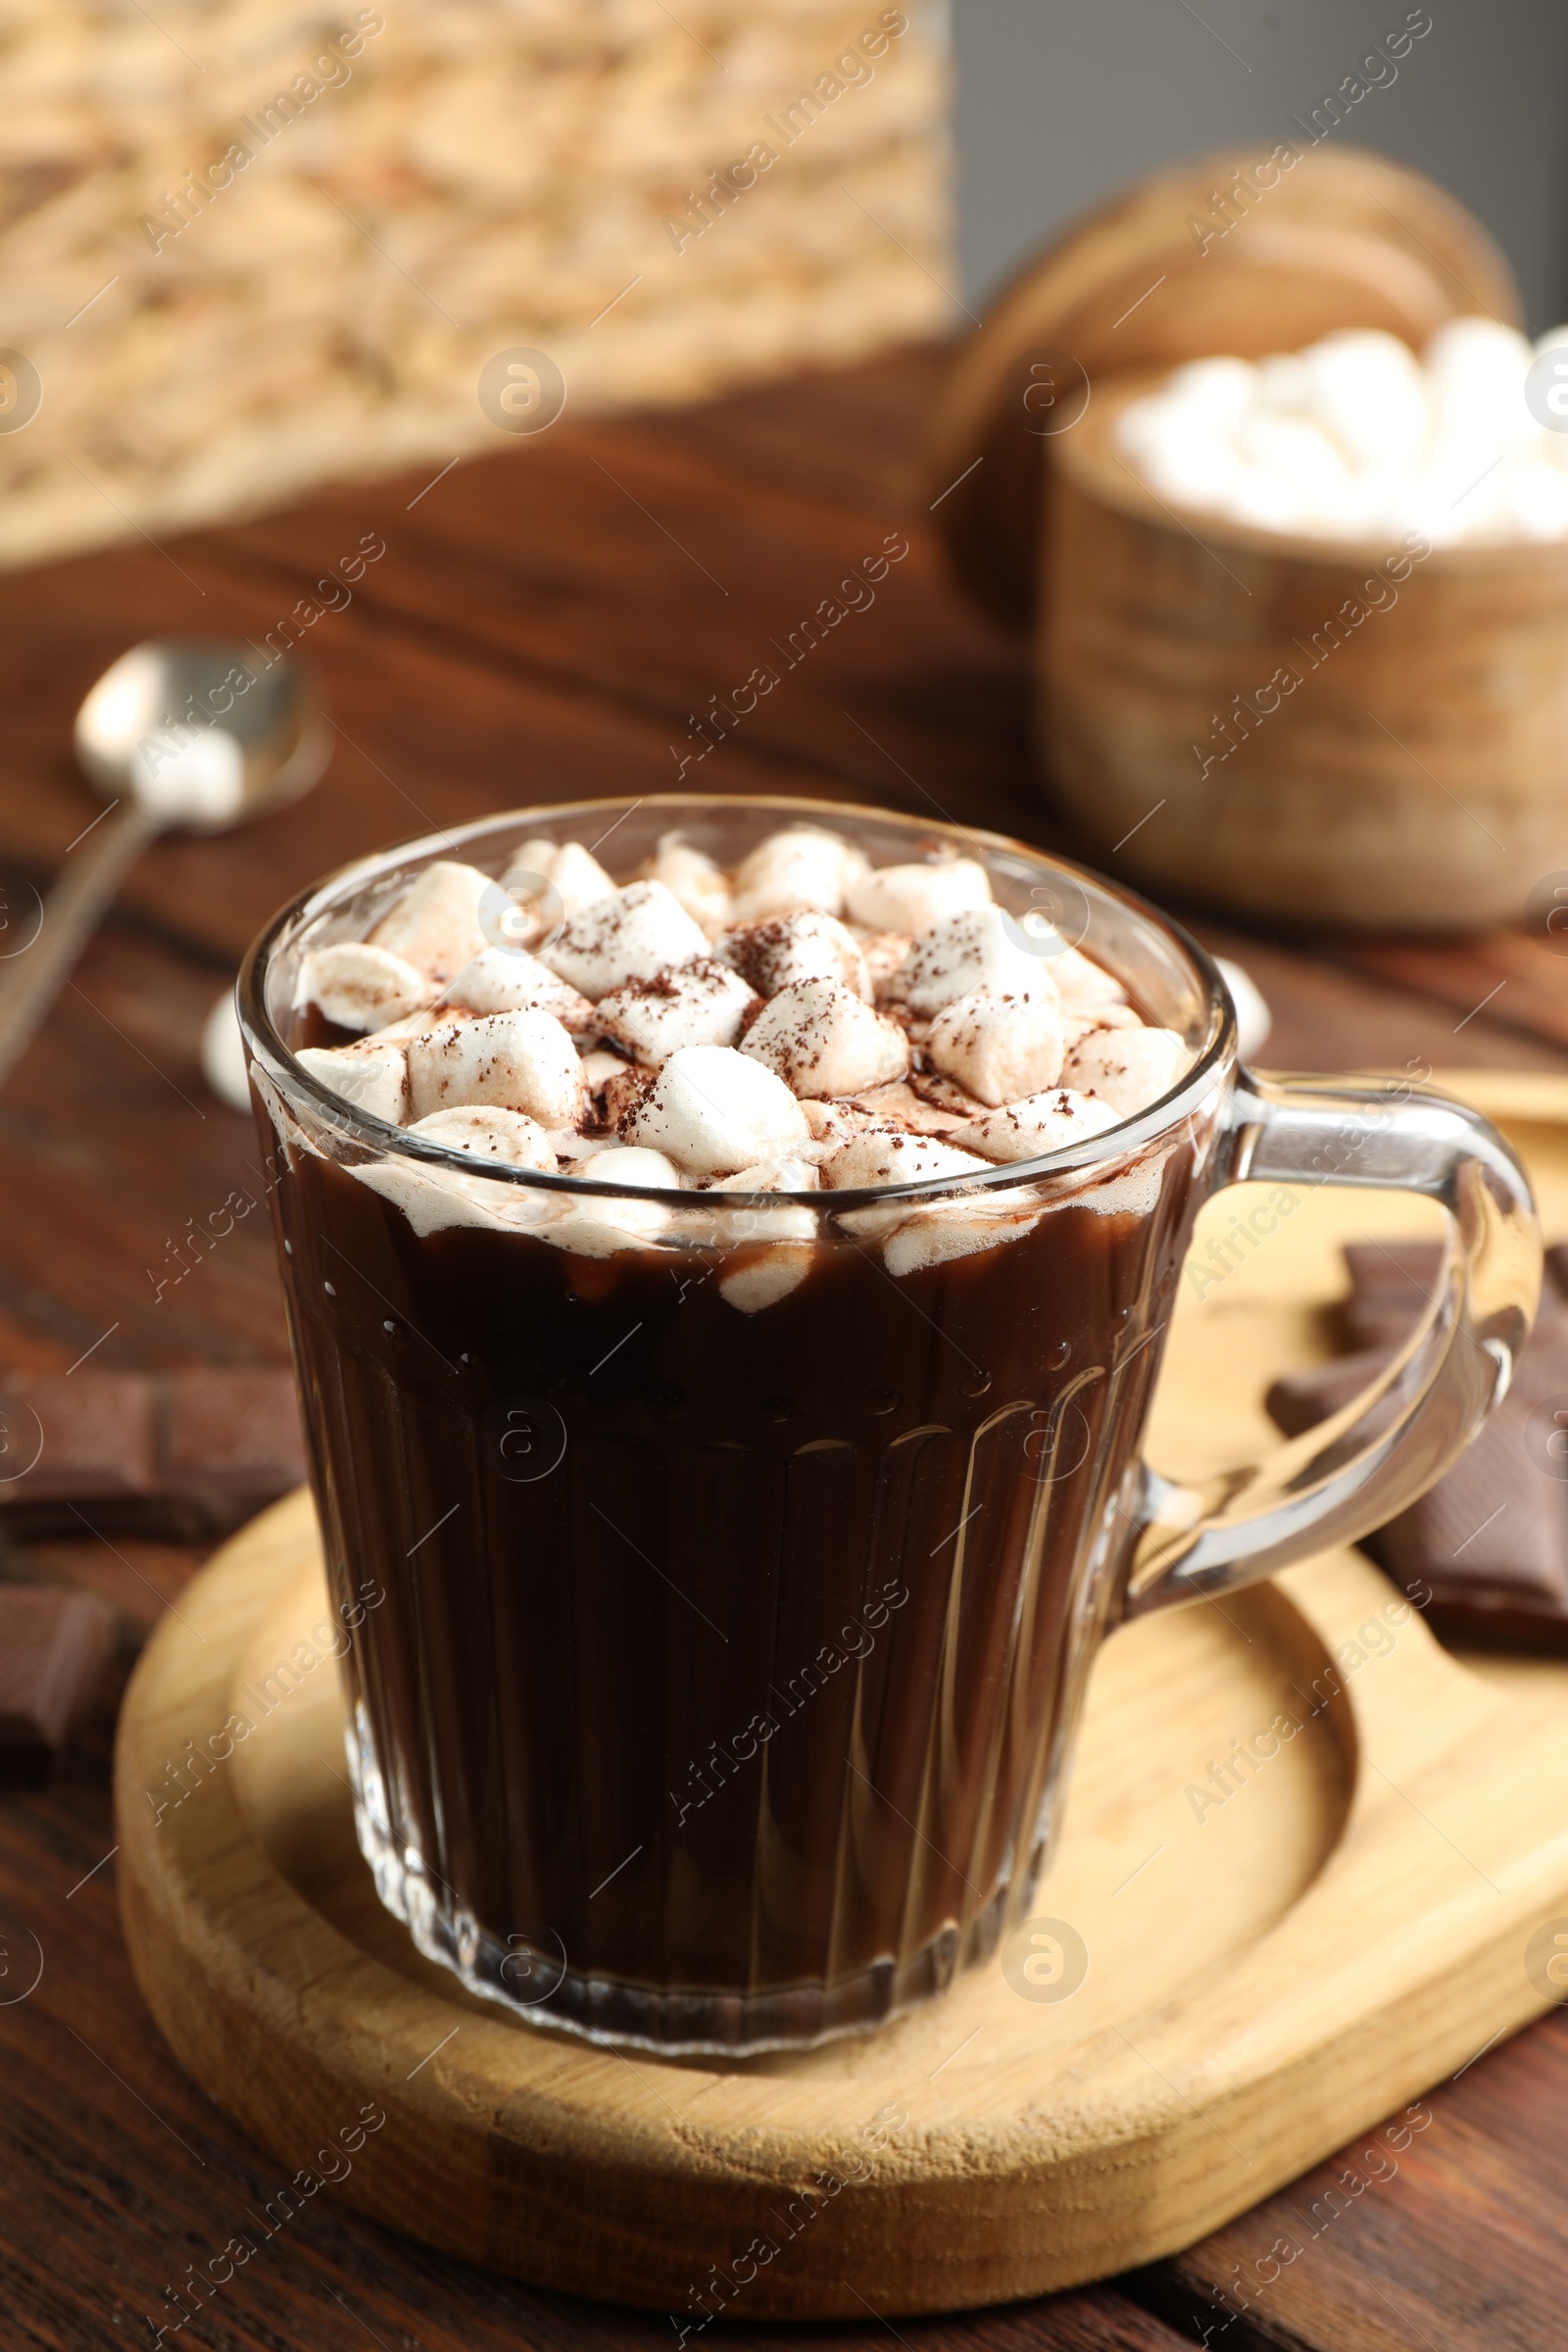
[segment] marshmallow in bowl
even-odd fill
[[[1010,993],[983,987],[948,1003],[932,1022],[925,1049],[930,1064],[939,1072],[955,1080],[981,1102],[996,1106],[1027,1097],[1055,1084],[1062,1074],[1063,1045],[1061,1014],[1054,995]]]
[[[1568,538],[1568,441],[1533,416],[1524,389],[1533,363],[1568,338],[1560,327],[1532,346],[1517,330],[1492,318],[1460,318],[1440,325],[1420,360],[1399,340],[1380,330],[1345,329],[1302,351],[1250,361],[1209,358],[1179,368],[1152,393],[1130,404],[1117,420],[1116,437],[1123,456],[1159,498],[1262,528],[1334,540],[1434,545]]]
[[[522,1112],[499,1106],[475,1104],[444,1108],[415,1122],[408,1132],[427,1141],[465,1152],[475,1157],[555,1174],[558,1162],[544,1128],[537,1121]]]
[[[436,860],[425,868],[369,934],[369,942],[408,961],[439,986],[445,984],[488,944],[480,920],[480,903],[493,886],[491,879],[472,866],[452,860]]]
[[[794,981],[769,1000],[748,1030],[740,1051],[774,1071],[798,1097],[830,1098],[857,1094],[903,1077],[909,1067],[909,1045],[904,1030],[834,979],[819,978]]]
[[[947,917],[990,903],[993,895],[986,869],[976,860],[958,856],[866,870],[851,882],[845,898],[851,918],[873,931],[899,931],[919,935]]]
[[[1022,935],[995,904],[985,904],[938,921],[916,940],[891,983],[890,992],[919,1015],[934,1015],[953,1001],[982,987],[1022,996],[1037,994],[1053,1002],[1058,993],[1053,958],[1028,953],[1018,942]]]
[[[481,1104],[522,1111],[547,1128],[572,1127],[582,1111],[584,1088],[579,1057],[568,1034],[554,1016],[531,1008],[468,1019],[453,1019],[410,1040],[407,1048],[411,1105],[416,1123],[446,1108]]]
[[[1040,1156],[1096,1135],[1116,1124],[1119,1114],[1107,1102],[1059,1087],[1012,1102],[950,1131],[956,1147],[979,1153],[995,1163],[1010,1163]]]
[[[714,954],[733,966],[759,995],[769,999],[794,981],[827,977],[868,1001],[873,994],[865,956],[852,932],[834,916],[816,908],[807,908],[728,929],[715,942]]]
[[[548,1012],[573,1032],[592,1032],[594,1005],[533,955],[521,950],[492,945],[473,957],[455,977],[446,991],[447,1002],[480,1015],[531,1009]]]
[[[376,925],[374,939],[319,952],[301,981],[310,999],[375,1024],[353,1045],[303,1054],[304,1066],[368,1116],[408,1123],[451,1164],[378,1162],[352,1170],[428,1233],[465,1222],[521,1235],[588,1259],[667,1249],[725,1252],[715,1292],[739,1312],[760,1313],[808,1281],[827,1232],[839,1226],[900,1281],[1016,1238],[1052,1208],[1061,1188],[998,1185],[998,1172],[1103,1134],[1170,1090],[1192,1059],[1178,1036],[1152,1027],[1095,955],[996,905],[983,865],[936,842],[927,856],[880,868],[825,826],[794,824],[762,840],[732,876],[677,836],[665,835],[636,880],[615,887],[581,844],[526,843],[508,872],[532,871],[536,891],[589,894],[528,952],[477,938],[485,877],[452,861],[426,867]],[[835,1208],[833,1196],[921,1185],[962,1179],[954,1196]],[[566,1192],[485,1178],[485,1162],[574,1179]],[[712,1193],[746,1195],[743,1205],[700,1205]],[[616,1187],[670,1197],[627,1201]],[[1071,1199],[1095,1193],[1093,1169]]]
[[[707,957],[644,979],[632,981],[601,998],[594,1020],[599,1034],[621,1046],[638,1063],[657,1068],[671,1054],[687,1046],[733,1046],[739,1042],[744,1016],[757,1000],[744,978],[726,964]]]
[[[301,1066],[354,1108],[392,1125],[402,1125],[408,1111],[408,1062],[405,1049],[399,1044],[363,1043],[354,1047],[299,1050],[295,1055]]]
[[[831,1150],[820,1162],[822,1181],[837,1190],[922,1183],[970,1171],[988,1173],[989,1161],[941,1141],[888,1126],[869,1126]]]
[[[710,857],[685,840],[677,830],[662,836],[640,878],[662,881],[709,937],[715,937],[730,920],[732,898],[728,877]]]
[[[538,884],[544,883],[560,905],[560,912],[567,917],[612,893],[616,885],[585,846],[573,840],[558,845],[541,838],[523,843],[512,858],[501,882],[505,891],[538,891]]]
[[[788,1086],[758,1061],[729,1047],[691,1047],[678,1050],[669,1057],[623,1126],[624,1139],[662,1151],[686,1172],[696,1176],[720,1176],[792,1150],[809,1139],[806,1119]]]
[[[842,911],[847,888],[868,868],[863,854],[837,834],[814,826],[796,825],[769,836],[743,859],[736,872],[731,921],[747,923],[810,906],[835,915]]]
[[[1079,1012],[1126,1004],[1126,990],[1116,978],[1076,948],[1063,945],[1046,958],[1064,1008]]]
[[[302,960],[295,996],[297,1004],[315,1003],[328,1021],[341,1028],[364,1033],[377,1031],[425,1005],[432,990],[422,971],[388,949],[364,942],[343,942],[307,952]]]
[[[709,939],[662,882],[640,880],[615,891],[569,917],[554,940],[543,945],[542,959],[561,977],[585,996],[596,1001],[630,981],[651,978],[708,955]]]
[[[1179,1082],[1192,1059],[1180,1036],[1162,1027],[1101,1029],[1084,1038],[1069,1054],[1061,1074],[1067,1088],[1094,1096],[1111,1107],[1120,1119],[1131,1116],[1156,1102]]]

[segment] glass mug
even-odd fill
[[[809,801],[672,797],[517,811],[359,861],[284,908],[246,958],[239,995],[260,1123],[279,1173],[271,1197],[332,1598],[380,1588],[343,1664],[358,1835],[381,1897],[426,1953],[531,2022],[663,2051],[744,2054],[870,2027],[936,1993],[1028,1912],[1051,1852],[1088,1672],[1099,1642],[1125,1617],[1244,1584],[1389,1518],[1440,1475],[1506,1388],[1539,1290],[1540,1249],[1528,1185],[1508,1147],[1479,1115],[1435,1095],[1311,1081],[1275,1086],[1239,1067],[1230,999],[1208,956],[1171,921],[1123,889],[1002,837]],[[936,840],[982,859],[1018,939],[1045,955],[1081,943],[1194,1052],[1189,1074],[1154,1107],[1044,1159],[921,1185],[822,1194],[655,1193],[472,1161],[358,1111],[297,1063],[296,977],[306,949],[364,933],[426,862],[454,857],[498,875],[529,837],[601,843],[627,879],[672,826],[727,866],[792,819],[836,829],[881,863],[916,858]],[[1151,1472],[1138,1451],[1193,1218],[1216,1188],[1244,1180],[1396,1187],[1443,1202],[1453,1239],[1440,1302],[1394,1365],[1357,1403],[1255,1467],[1196,1492]],[[513,908],[499,889],[486,925],[504,942]]]

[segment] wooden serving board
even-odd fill
[[[220,1552],[150,1643],[124,1704],[117,1767],[123,1918],[134,1966],[157,2022],[191,2074],[313,2194],[328,2174],[348,2203],[409,2234],[541,2284],[665,2309],[692,2331],[707,2318],[888,2318],[1033,2295],[1170,2254],[1278,2187],[1546,2006],[1525,1964],[1531,1935],[1568,1910],[1568,1665],[1455,1660],[1358,1552],[1331,1552],[1251,1592],[1144,1621],[1114,1635],[1095,1670],[1060,1858],[1000,1960],[887,2031],[805,2054],[723,2066],[602,2052],[533,2029],[459,1988],[380,1907],[355,1844],[332,1671],[315,1669],[179,1803],[169,1768],[224,1722],[240,1685],[256,1689],[325,1610],[313,1515],[304,1494],[279,1503]],[[1330,1351],[1323,1307],[1343,1292],[1342,1240],[1418,1229],[1420,1209],[1396,1198],[1315,1191],[1233,1278],[1184,1300],[1174,1326],[1152,1450],[1165,1466],[1204,1472],[1273,1440],[1258,1399],[1272,1373]],[[1461,1090],[1508,1125],[1532,1161],[1550,1235],[1568,1234],[1568,1082],[1465,1073]],[[1218,1802],[1210,1771],[1283,1716],[1299,1727]],[[1204,1212],[1223,1228],[1248,1200],[1237,1190]]]

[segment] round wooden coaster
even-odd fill
[[[299,2196],[321,2188],[411,2235],[541,2284],[664,2308],[690,2330],[724,2310],[741,2319],[890,2316],[1023,2297],[1154,2258],[1218,2226],[1540,2006],[1511,1948],[1523,1920],[1568,1906],[1559,1684],[1538,1725],[1516,1692],[1505,1705],[1402,1618],[1372,1673],[1336,1677],[1331,1651],[1391,1602],[1391,1589],[1355,1554],[1334,1555],[1266,1589],[1118,1632],[1097,1664],[1060,1862],[998,1964],[961,1978],[949,1995],[875,2036],[733,2066],[616,2055],[534,2028],[459,1988],[380,1907],[354,1841],[335,1670],[311,1635],[327,1614],[311,1505],[301,1494],[271,1509],[220,1554],[155,1636],[126,1696],[117,1765],[123,1917],[138,1981],[169,2042],[211,2096],[274,2155]],[[1213,1771],[1284,1714],[1301,1728],[1249,1773]],[[1454,1811],[1450,1741],[1464,1743],[1462,1854],[1426,1823]]]

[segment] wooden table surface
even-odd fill
[[[701,411],[556,428],[486,458],[325,495],[291,513],[156,545],[146,540],[0,581],[0,915],[24,941],[43,886],[99,809],[70,758],[70,718],[85,687],[129,641],[165,632],[263,639],[357,546],[385,548],[305,638],[339,737],[330,769],[309,802],[221,842],[169,842],[151,852],[1,1100],[0,1368],[269,1363],[287,1353],[270,1235],[258,1214],[198,1252],[173,1250],[255,1175],[251,1128],[206,1093],[197,1061],[202,1021],[258,925],[298,886],[372,846],[520,802],[674,788],[695,730],[762,662],[782,681],[686,774],[686,785],[867,799],[1061,842],[1026,747],[1026,683],[1019,654],[964,609],[942,576],[918,481],[919,422],[939,360],[909,352],[853,371],[755,390]],[[0,1574],[63,1579],[108,1595],[122,1629],[116,1686],[44,1794],[0,1794],[0,2343],[57,2352],[175,2340],[175,2289],[278,2187],[277,2167],[239,2136],[168,2056],[131,1984],[118,1929],[109,1787],[112,1703],[136,1642],[200,1561],[196,1548],[96,1532],[84,1518],[77,1541],[4,1544]],[[1432,2092],[1432,2120],[1388,2180],[1361,2181],[1337,2223],[1266,2287],[1254,2266],[1356,2156],[1355,2148],[1180,2259],[1106,2285],[983,2315],[850,2328],[709,2331],[820,2349],[895,2339],[929,2352],[1160,2351],[1198,2340],[1344,2352],[1498,2352],[1567,2343],[1568,2016],[1558,2012]],[[1568,1068],[1568,964],[1522,933],[1437,947],[1271,938],[1195,918],[1204,940],[1246,960],[1275,1008],[1270,1065],[1337,1070],[1428,1061]],[[224,2352],[317,2352],[374,2343],[391,2352],[672,2343],[670,2320],[532,2293],[393,2238],[321,2199],[177,2332]],[[888,537],[908,546],[874,594],[790,669],[777,648]]]

